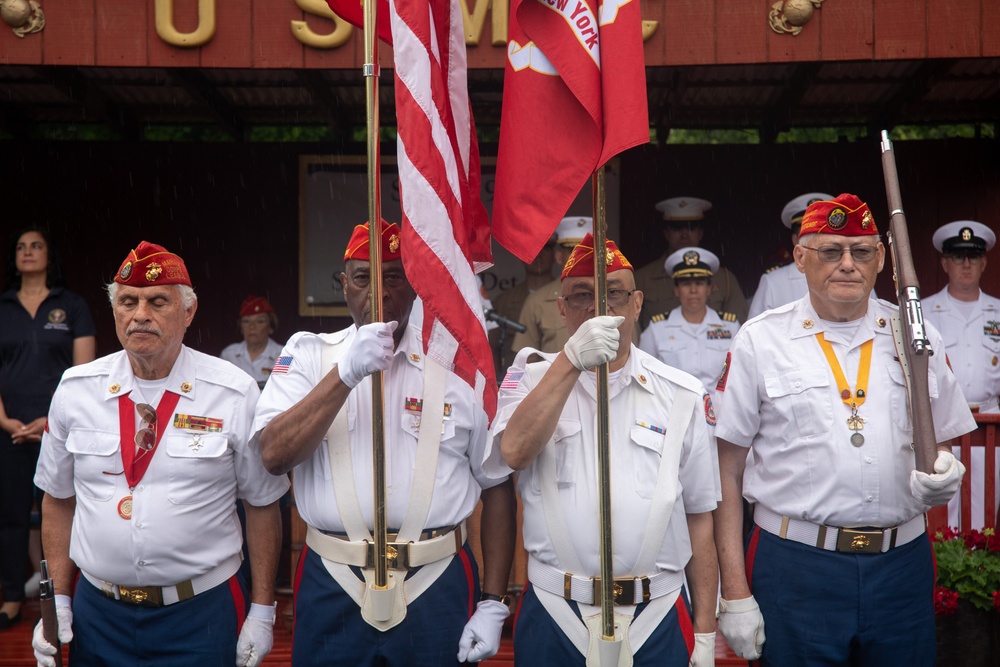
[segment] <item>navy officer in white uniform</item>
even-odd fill
[[[248,375],[231,364],[182,345],[198,304],[184,261],[161,246],[142,241],[125,259],[108,291],[122,351],[67,370],[53,397],[34,482],[43,491],[43,545],[55,586],[59,641],[71,643],[70,660],[74,667],[94,665],[210,665],[222,667],[258,665],[271,649],[275,603],[273,587],[281,541],[278,501],[288,488],[288,478],[269,475],[248,440],[259,389]],[[244,500],[253,588],[249,595],[239,575],[242,539],[236,499]],[[55,648],[44,640],[41,620],[34,631],[33,644],[39,666],[53,665]]]
[[[541,355],[543,362],[527,363],[536,350],[522,349],[501,386],[487,470],[501,478],[518,469],[518,486],[524,508],[523,537],[529,556],[528,585],[522,597],[515,628],[515,664],[583,666],[601,629],[599,605],[595,606],[594,588],[599,588],[600,562],[598,507],[595,366],[609,362],[608,392],[610,413],[611,511],[613,532],[616,620],[626,631],[634,666],[703,667],[714,665],[717,564],[711,516],[717,502],[718,470],[713,457],[714,441],[709,427],[716,420],[703,385],[691,375],[667,366],[630,343],[643,296],[635,287],[632,266],[611,240],[607,242],[607,300],[610,316],[594,317],[594,240],[590,233],[574,250],[563,270],[559,307],[571,336],[561,352]]]
[[[706,306],[713,275],[719,268],[719,260],[714,254],[702,248],[686,247],[678,250],[667,258],[665,267],[674,279],[674,291],[681,304],[668,313],[655,314],[640,337],[639,348],[670,366],[677,368],[693,375],[707,387],[713,390],[721,373],[731,341],[741,326],[735,314],[719,312]]]
[[[394,664],[432,667],[484,660],[498,651],[502,626],[509,613],[507,591],[516,528],[513,483],[508,479],[488,479],[481,471],[487,436],[487,417],[467,383],[424,356],[420,331],[408,322],[415,295],[402,268],[400,227],[381,221],[384,323],[370,321],[370,253],[368,223],[356,226],[345,252],[341,281],[354,325],[333,334],[296,333],[287,343],[259,402],[254,427],[267,468],[276,474],[294,470],[294,494],[298,510],[309,529],[295,579],[295,627],[292,660],[294,667],[313,665],[353,667]],[[368,560],[373,528],[372,373],[383,370],[387,538],[397,557],[390,558],[388,588],[373,593],[374,571]],[[464,525],[482,495],[483,505],[481,538],[485,563],[482,593]]]
[[[748,319],[753,318],[765,311],[799,299],[808,293],[805,277],[794,262],[768,270],[762,275],[757,289],[750,304]],[[781,221],[790,231],[792,246],[797,244],[802,217],[807,207],[814,202],[834,199],[832,195],[820,192],[802,194],[788,202],[781,212]]]
[[[943,290],[922,300],[924,315],[941,333],[949,363],[973,412],[996,414],[1000,411],[997,398],[1000,393],[1000,300],[983,292],[979,284],[987,266],[986,254],[995,245],[996,235],[989,227],[977,221],[961,220],[947,223],[936,230],[932,238],[933,245],[941,253],[940,264],[950,280]],[[972,451],[971,487],[972,491],[972,508],[971,527],[978,529],[985,525],[983,507],[984,485],[984,448],[974,447]],[[960,499],[956,497],[949,505],[949,524],[959,526]],[[991,511],[995,514],[997,508],[995,503]]]
[[[934,567],[924,516],[929,507],[946,503],[958,490],[965,469],[946,445],[938,445],[933,475],[915,471],[912,428],[904,379],[893,339],[891,319],[898,307],[869,297],[886,255],[869,207],[850,193],[809,205],[793,256],[808,281],[809,295],[748,321],[733,341],[729,363],[718,384],[718,440],[723,499],[715,515],[722,583],[719,630],[738,654],[766,665],[932,666],[935,662]],[[976,425],[942,354],[930,357],[930,385],[938,388],[931,405],[938,444],[974,429]],[[753,529],[744,548],[743,499],[755,504]],[[941,336],[928,326],[932,347],[940,350]]]

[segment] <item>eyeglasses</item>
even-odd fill
[[[948,254],[946,256],[950,262],[955,265],[962,265],[967,260],[972,265],[977,265],[981,263],[985,255],[977,254],[978,255],[963,254],[962,255],[956,254]]]
[[[589,292],[577,292],[561,298],[574,310],[587,310],[595,306],[595,293]],[[607,304],[609,308],[618,309],[625,307],[628,303],[631,296],[636,290],[629,291],[617,289],[612,289],[607,291]]]
[[[866,263],[874,260],[877,254],[877,246],[865,245],[858,245],[849,247],[833,246],[826,246],[818,248],[813,248],[799,244],[804,248],[815,251],[821,261],[831,263],[836,263],[841,261],[844,254],[848,251],[854,261],[860,263]]]
[[[152,450],[156,442],[156,429],[157,417],[155,408],[146,403],[140,403],[135,406],[142,421],[146,425],[136,433],[134,440],[136,445],[142,449],[148,451]]]

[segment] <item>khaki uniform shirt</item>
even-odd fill
[[[515,334],[511,350],[515,354],[524,347],[531,347],[546,353],[556,353],[562,350],[569,336],[564,322],[559,312],[557,300],[560,295],[560,280],[556,279],[529,295],[526,300],[517,320],[526,326],[526,332]]]
[[[642,329],[647,327],[653,315],[670,312],[681,304],[673,292],[674,281],[667,273],[664,266],[668,254],[664,254],[659,259],[636,270],[635,277],[637,288],[643,292],[644,300],[639,322]],[[739,322],[746,322],[748,313],[748,305],[735,276],[723,266],[712,277],[711,291],[708,297],[707,306],[713,310],[735,314]]]

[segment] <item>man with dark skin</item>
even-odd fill
[[[480,470],[487,434],[487,419],[468,384],[423,356],[420,332],[408,322],[415,296],[401,265],[399,227],[382,222],[382,298],[384,322],[372,322],[369,294],[371,281],[367,225],[358,225],[345,253],[345,269],[340,278],[354,326],[333,334],[298,333],[289,340],[259,402],[254,428],[265,465],[273,474],[294,470],[296,505],[309,530],[296,581],[296,628],[293,650],[293,665],[377,665],[388,659],[402,664],[445,665],[484,660],[497,652],[502,625],[509,613],[506,592],[513,553],[515,523],[512,481],[487,479]],[[391,550],[388,595],[394,595],[388,618],[378,612],[366,541],[372,541],[373,513],[371,373],[384,372],[386,516]],[[482,494],[482,541],[485,572],[481,596],[464,526]]]

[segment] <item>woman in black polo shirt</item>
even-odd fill
[[[81,297],[64,289],[61,269],[56,250],[47,231],[32,226],[13,235],[8,249],[6,291],[0,294],[0,450],[0,580],[3,592],[3,604],[0,608],[0,631],[20,620],[28,562],[28,544],[31,511],[35,490],[32,482],[51,397],[63,373],[69,366],[92,361],[95,356],[95,327],[87,306]]]

